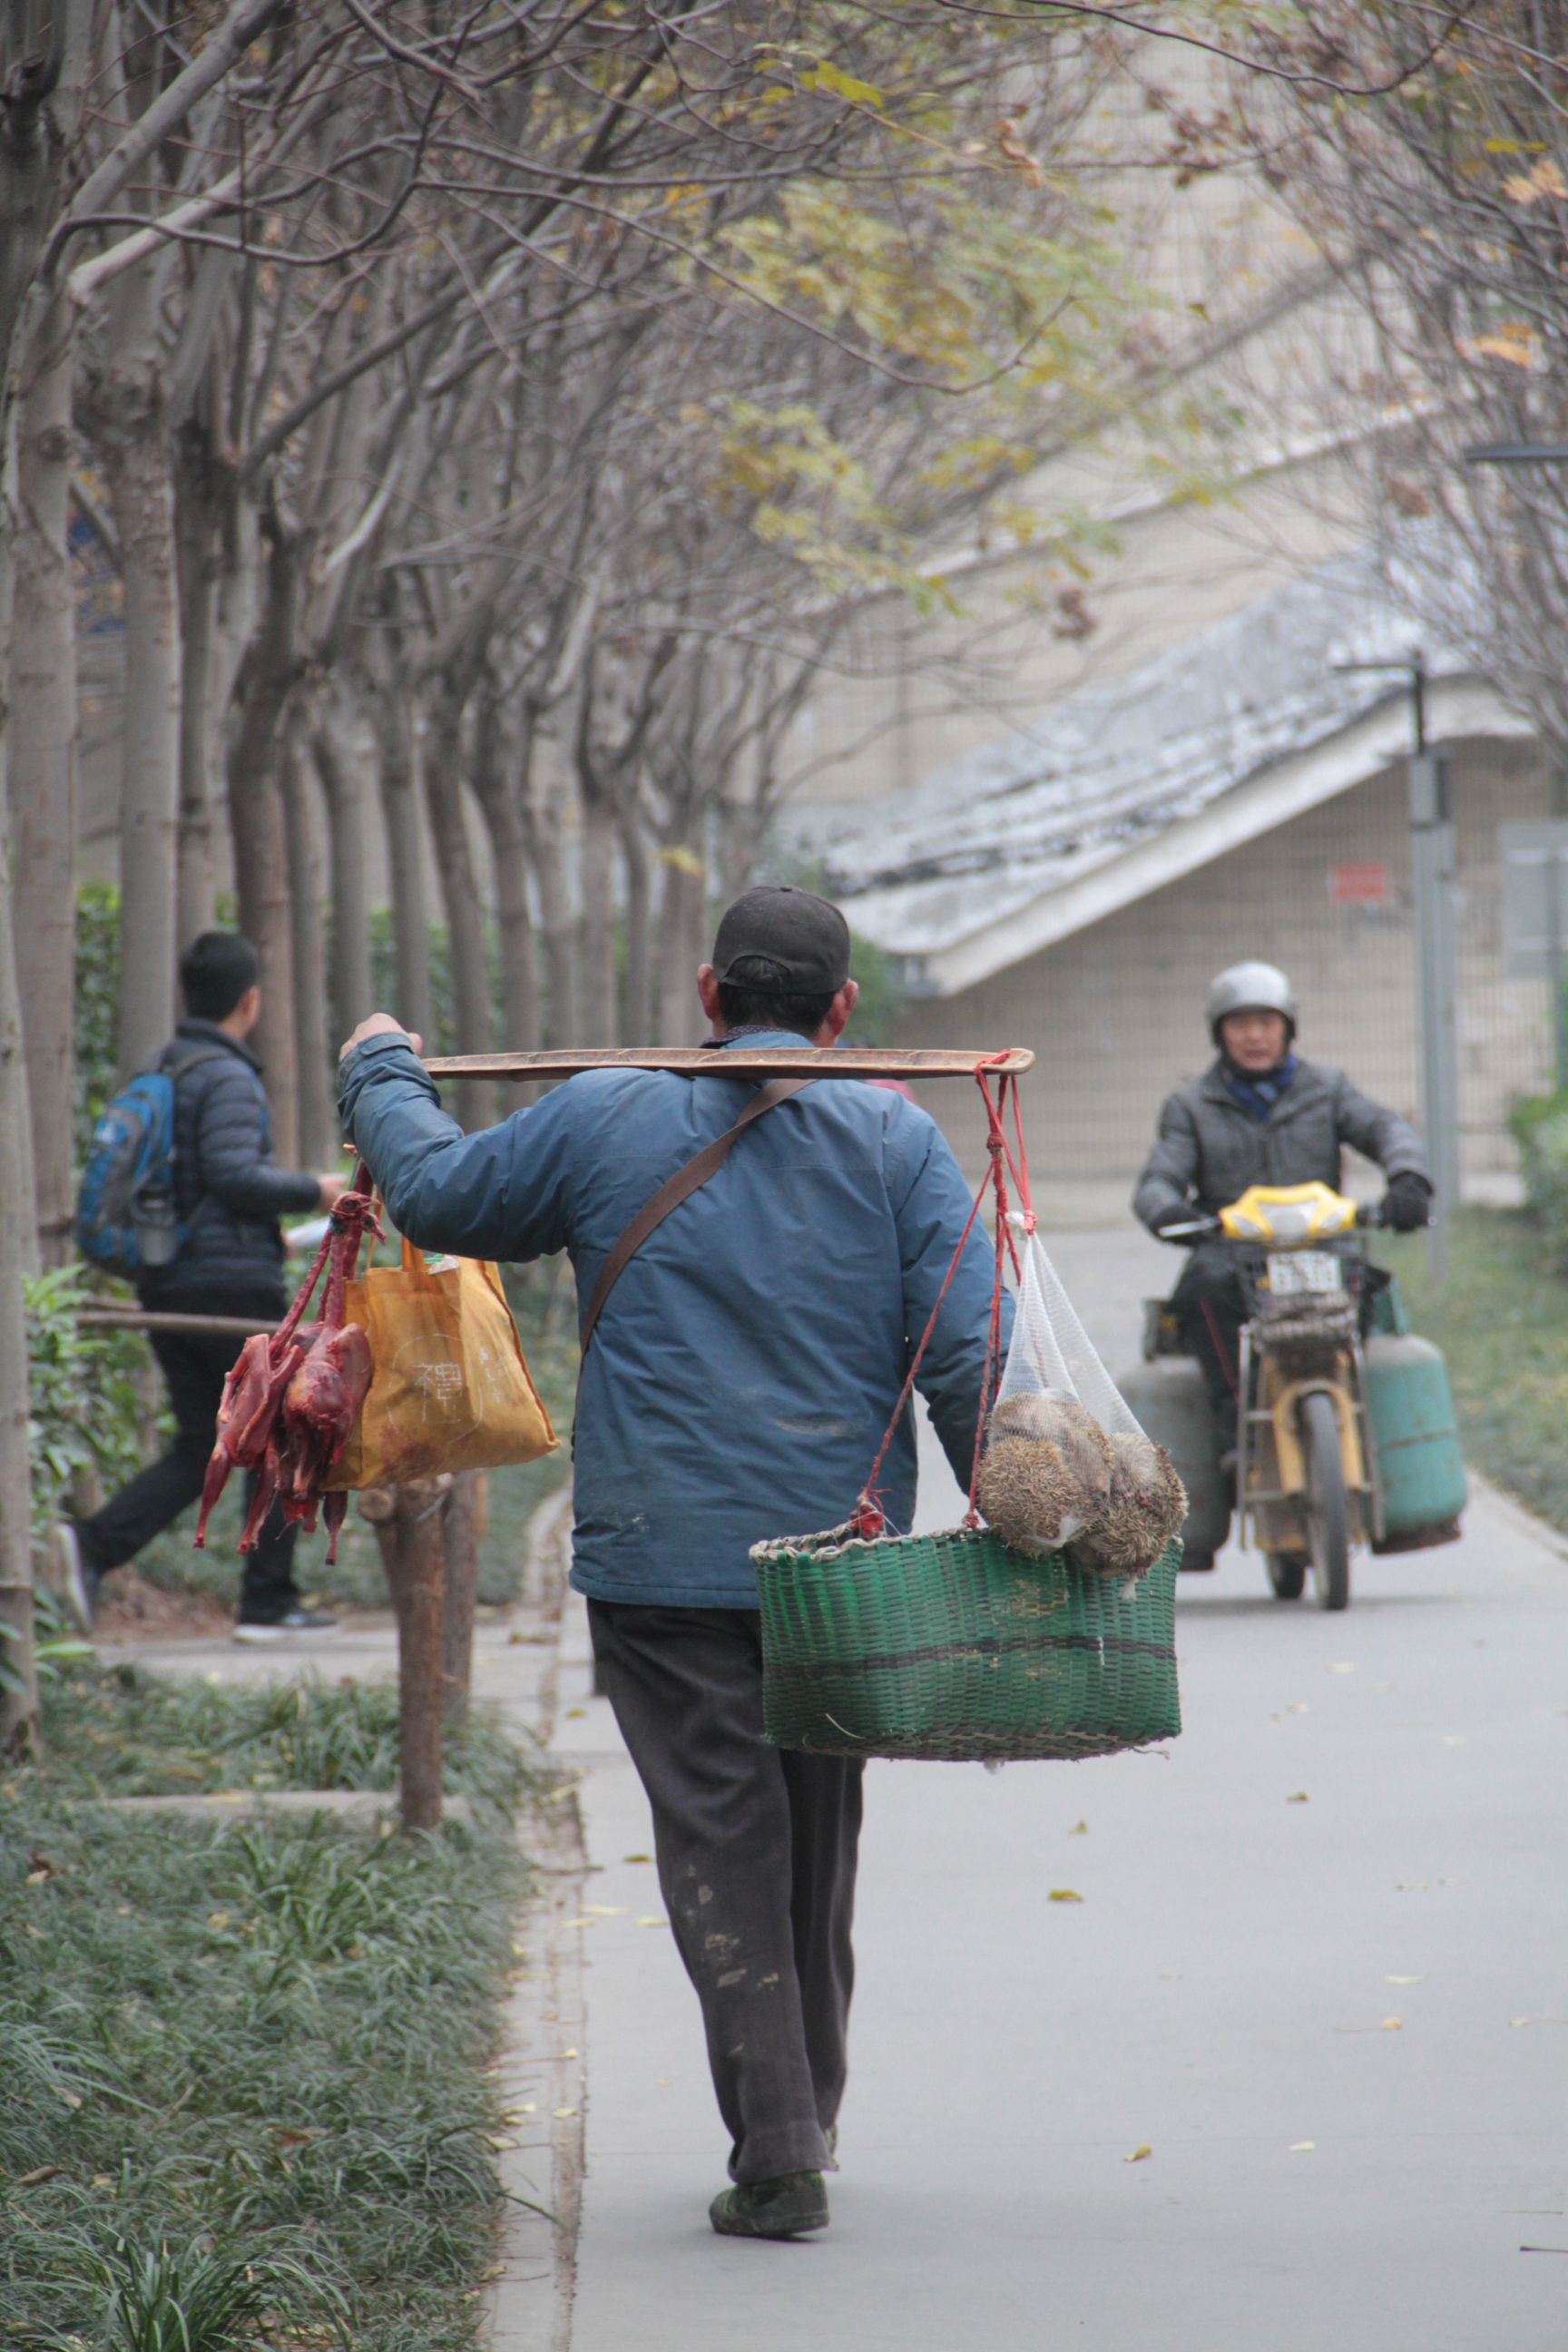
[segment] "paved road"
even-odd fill
[[[1568,2326],[1568,1551],[1496,1498],[1479,1497],[1461,1546],[1359,1568],[1349,1617],[1271,1601],[1256,1557],[1225,1556],[1214,1578],[1183,1587],[1178,1633],[1186,1732],[1169,1752],[1066,1766],[871,1766],[858,1926],[860,1972],[831,2231],[795,2248],[718,2242],[704,2219],[726,2152],[707,2081],[696,2007],[657,1914],[647,1811],[604,1704],[579,1692],[557,1735],[582,1763],[595,1924],[587,1937],[588,2169],[572,2352],[1039,2352],[1071,2346],[1095,2352],[1559,2352]],[[1115,1368],[1135,1346],[1137,1299],[1171,1265],[1133,1237],[1052,1237],[1076,1300]],[[922,1516],[947,1507],[934,1480]]]

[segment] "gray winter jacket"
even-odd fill
[[[244,1295],[249,1312],[268,1296],[282,1301],[283,1245],[279,1215],[313,1210],[321,1194],[317,1177],[279,1168],[273,1163],[270,1118],[258,1061],[247,1045],[209,1021],[190,1018],[179,1024],[176,1044],[214,1049],[178,1072],[174,1087],[174,1185],[176,1215],[192,1227],[185,1246],[169,1266],[142,1278],[138,1287],[146,1302],[195,1298],[215,1312],[218,1295]]]
[[[1304,1061],[1263,1122],[1257,1121],[1234,1099],[1218,1058],[1204,1075],[1177,1087],[1162,1106],[1157,1139],[1139,1180],[1131,1205],[1152,1233],[1173,1212],[1188,1207],[1213,1215],[1254,1184],[1286,1185],[1319,1180],[1338,1190],[1342,1184],[1342,1150],[1346,1144],[1382,1166],[1389,1179],[1408,1172],[1432,1182],[1422,1140],[1411,1123],[1361,1095],[1338,1069]]]

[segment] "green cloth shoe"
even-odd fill
[[[800,2170],[763,2181],[733,2187],[718,2194],[709,2210],[712,2228],[720,2234],[775,2239],[787,2239],[826,2228],[829,2222],[828,2202],[822,2173]]]

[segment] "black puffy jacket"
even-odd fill
[[[1158,1138],[1140,1177],[1133,1201],[1134,1213],[1152,1232],[1167,1214],[1190,1207],[1212,1216],[1253,1184],[1289,1185],[1320,1180],[1338,1191],[1342,1182],[1342,1150],[1346,1144],[1382,1166],[1389,1179],[1408,1172],[1431,1184],[1430,1171],[1420,1137],[1407,1120],[1357,1092],[1341,1070],[1302,1060],[1264,1121],[1253,1119],[1226,1087],[1222,1061],[1216,1060],[1207,1072],[1178,1087],[1167,1097],[1160,1115]]]
[[[174,1185],[176,1214],[192,1227],[185,1245],[170,1265],[142,1278],[140,1293],[148,1304],[178,1295],[184,1304],[193,1293],[213,1312],[219,1295],[245,1294],[251,1312],[259,1293],[282,1300],[283,1243],[278,1218],[315,1209],[321,1190],[316,1176],[280,1169],[273,1163],[270,1117],[259,1064],[247,1046],[208,1020],[186,1019],[176,1031],[176,1045],[216,1048],[177,1072],[174,1083]]]

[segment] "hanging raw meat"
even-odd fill
[[[256,1486],[237,1549],[251,1550],[275,1498],[281,1500],[285,1518],[313,1530],[322,1501],[332,1561],[347,1501],[343,1493],[322,1495],[322,1483],[339,1461],[370,1387],[373,1367],[368,1339],[361,1326],[343,1322],[345,1287],[366,1229],[377,1234],[369,1171],[362,1165],[352,1187],[332,1209],[328,1233],[285,1319],[271,1335],[252,1335],[227,1377],[219,1410],[216,1442],[206,1474],[195,1542],[204,1547],[206,1520],[234,1468],[256,1472]],[[329,1267],[321,1321],[300,1321],[325,1264]]]

